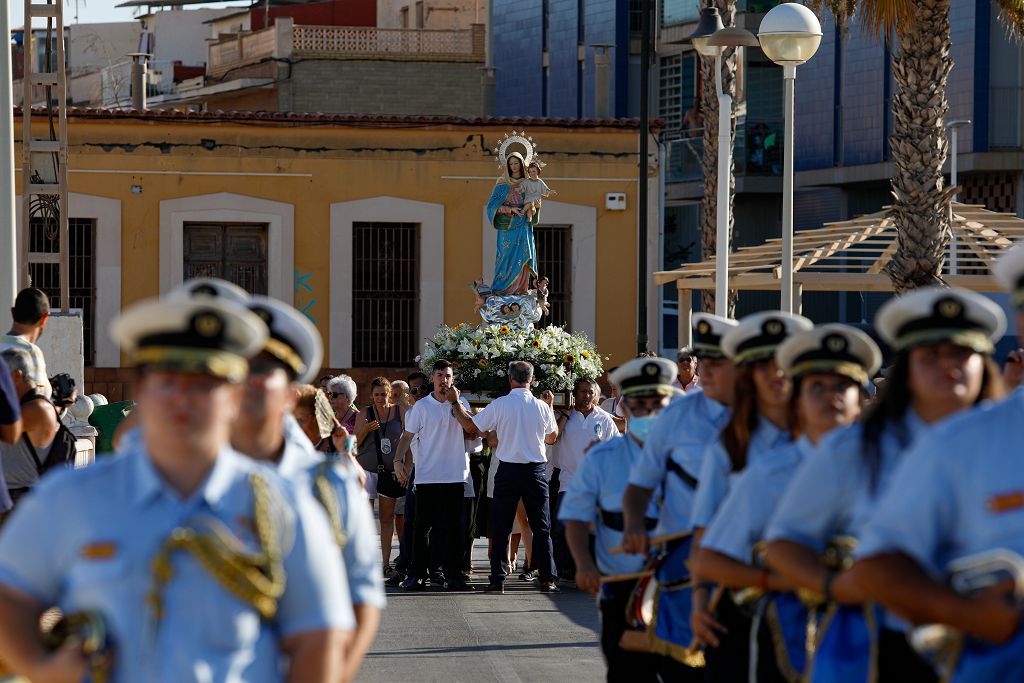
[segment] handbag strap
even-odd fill
[[[376,443],[376,452],[378,472],[386,471],[386,467],[384,463],[381,446],[381,429],[379,428],[374,430],[374,434]],[[378,419],[375,409],[375,406],[371,405],[368,408],[368,415],[370,418],[369,422],[377,421]]]

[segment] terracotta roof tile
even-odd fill
[[[531,118],[513,117],[469,117],[413,115],[339,114],[316,112],[307,113],[287,112],[220,110],[204,112],[153,109],[139,112],[133,109],[97,109],[72,107],[68,109],[68,118],[117,119],[134,119],[152,121],[192,121],[215,122],[250,121],[293,123],[293,122],[381,127],[401,127],[443,125],[474,126],[582,128],[606,128],[639,129],[640,121],[636,118],[608,119]],[[44,116],[46,112],[44,108],[33,108],[33,115]],[[662,123],[660,119],[652,119],[651,128],[660,128]],[[14,107],[14,116],[22,116],[22,107]]]

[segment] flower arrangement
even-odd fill
[[[588,338],[584,334],[567,332],[564,328],[553,325],[541,328],[518,329],[507,325],[482,325],[478,327],[462,323],[454,328],[442,324],[432,339],[427,341],[423,353],[415,360],[428,374],[433,364],[440,359],[448,360],[455,366],[456,382],[460,388],[474,393],[495,395],[504,391],[508,386],[507,370],[510,362],[523,359],[533,364],[538,386],[558,392],[571,390],[575,382],[582,377],[597,379],[603,372],[602,359]]]

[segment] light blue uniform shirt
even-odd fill
[[[564,522],[572,520],[596,525],[596,560],[600,572],[605,575],[616,575],[641,571],[646,561],[645,556],[623,553],[612,556],[611,549],[621,546],[622,531],[609,528],[602,522],[600,510],[621,514],[623,497],[629,472],[641,455],[641,446],[628,433],[594,445],[582,461],[565,494],[559,509],[559,519]],[[645,512],[648,518],[657,519],[659,513],[655,496]]]
[[[716,438],[728,419],[728,410],[726,406],[709,398],[704,391],[684,395],[675,400],[660,413],[646,440],[642,453],[629,472],[629,483],[647,489],[656,490],[663,486],[662,514],[657,533],[663,535],[685,532],[691,530],[690,517],[694,499],[694,489],[675,472],[669,470],[669,461],[673,462],[694,478],[698,477],[707,445]]]
[[[701,546],[721,553],[741,562],[751,564],[753,560],[753,547],[764,538],[766,527],[772,513],[799,465],[814,446],[805,436],[797,441],[788,443],[763,456],[740,472],[732,484],[728,493],[706,530],[701,542]]]
[[[943,580],[950,561],[985,551],[1002,548],[1024,555],[1024,440],[1021,435],[1021,426],[1024,421],[1024,392],[1017,391],[999,403],[991,404],[956,415],[923,434],[908,452],[892,479],[892,484],[864,525],[857,556],[864,557],[889,552],[903,552],[915,560],[936,579]]]
[[[183,501],[160,477],[145,450],[139,447],[86,468],[58,473],[44,479],[19,505],[0,535],[0,582],[21,591],[44,606],[57,605],[62,611],[99,610],[107,621],[116,650],[113,682],[157,681],[171,683],[194,681],[280,682],[287,665],[279,646],[283,637],[321,629],[352,629],[354,622],[344,570],[324,514],[311,496],[282,480],[273,471],[226,447],[219,455],[205,482],[193,496]],[[273,623],[265,623],[254,609],[223,588],[187,551],[171,554],[173,577],[162,592],[165,613],[158,629],[145,601],[152,585],[151,562],[174,529],[202,516],[216,518],[253,551],[258,547],[252,530],[253,496],[248,476],[257,472],[268,484],[272,501],[272,515],[281,540],[286,584]]]
[[[378,538],[368,498],[350,459],[335,460],[326,473],[339,503],[342,526],[347,538],[342,554],[353,604],[365,604],[383,609],[386,604],[382,573],[379,568]],[[315,450],[305,433],[290,414],[285,419],[285,450],[277,466],[279,474],[305,490],[313,492],[315,471],[327,456]]]
[[[707,445],[691,514],[692,528],[707,527],[736,479],[742,472],[733,472],[731,461],[720,438],[716,438]],[[790,438],[789,433],[779,429],[761,416],[757,427],[751,435],[747,453],[747,467],[753,466],[767,454],[786,444]]]
[[[787,540],[805,545],[820,554],[835,536],[858,536],[860,526],[879,498],[887,489],[897,465],[902,459],[905,449],[893,428],[886,429],[881,436],[877,491],[871,491],[870,472],[864,457],[862,444],[863,426],[858,423],[847,427],[838,429],[826,436],[804,460],[779,503],[769,524],[766,541]],[[908,408],[902,420],[902,430],[909,446],[928,426]]]

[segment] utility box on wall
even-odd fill
[[[606,209],[614,211],[626,211],[626,197],[625,193],[606,193]]]

